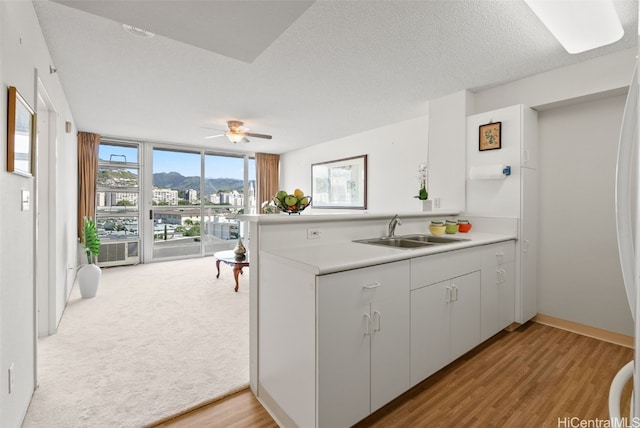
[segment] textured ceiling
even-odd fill
[[[162,1],[34,1],[34,5],[78,129],[106,135],[210,147],[215,149],[279,153],[349,135],[428,113],[428,100],[464,89],[477,90],[636,46],[638,7],[637,0],[614,1],[626,33],[621,42],[575,56],[567,53],[521,0],[357,1]],[[273,140],[254,139],[248,144],[231,144],[225,138],[203,139],[214,132],[203,127],[222,128],[228,119],[241,119],[253,132],[273,134]],[[143,39],[123,31],[122,22],[158,33],[154,38]]]

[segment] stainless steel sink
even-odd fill
[[[426,235],[418,234],[412,235],[405,235],[396,238],[399,239],[410,240],[414,241],[427,242],[435,244],[453,243],[458,242],[467,241],[470,239],[462,238],[457,238],[445,236]]]
[[[383,238],[377,238],[358,240],[353,241],[355,242],[376,245],[391,247],[411,249],[414,248],[421,248],[435,244],[428,242],[424,242],[413,240],[409,240],[397,238],[389,238],[385,237]]]
[[[423,248],[428,246],[459,242],[463,241],[467,241],[470,239],[453,238],[441,236],[414,234],[412,235],[408,235],[396,237],[388,237],[354,240],[353,242],[399,248],[408,249]]]

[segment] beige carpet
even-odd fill
[[[231,267],[221,264],[221,279],[216,279],[214,258],[203,258],[103,269],[102,282],[96,298],[82,300],[76,285],[56,334],[38,341],[38,386],[31,403],[23,427],[71,428],[80,427],[142,427],[244,387],[249,381],[249,322],[248,318],[249,268],[240,277],[239,293],[233,291],[233,273]]]

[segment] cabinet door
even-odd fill
[[[498,266],[495,261],[495,257],[492,251],[488,258],[490,263],[483,265],[481,280],[481,318],[480,322],[481,332],[481,341],[486,340],[495,334],[500,330],[499,324],[500,298],[499,294],[500,290],[500,278],[501,274]]]
[[[450,306],[450,359],[453,361],[480,343],[480,271],[476,271],[453,279],[451,280],[452,296]]]
[[[318,278],[317,297],[317,416],[317,426],[326,427],[351,426],[371,413],[371,386],[373,377],[379,393],[375,400],[382,402],[387,396],[385,388],[396,390],[403,380],[389,380],[396,373],[398,360],[407,367],[408,363],[401,355],[408,355],[409,342],[401,337],[408,331],[409,260],[322,276]],[[372,341],[377,339],[381,343],[375,346],[377,358],[372,358]],[[372,360],[376,362],[376,376],[372,375]]]
[[[371,304],[371,313],[373,332],[371,338],[371,412],[375,411],[410,388],[410,317],[409,313],[410,307],[408,281],[408,271],[406,276],[407,286],[404,291],[392,297]]]
[[[524,323],[534,317],[537,313],[537,255],[538,207],[538,180],[536,171],[524,168],[521,170],[523,191],[522,204],[522,211],[520,225],[520,272],[517,278],[519,289],[516,295],[517,300],[516,313],[516,322]]]
[[[480,323],[481,331],[481,342],[486,340],[515,321],[515,280],[514,273],[515,245],[514,241],[509,241],[486,246],[483,250],[482,259],[481,290],[481,319]]]
[[[515,321],[515,265],[514,261],[510,261],[499,266],[499,279],[500,281],[498,285],[499,293],[498,329],[501,330],[507,327]]]
[[[370,411],[370,324],[367,319],[370,315],[370,305],[368,297],[363,294],[362,287],[353,271],[324,276],[319,278],[317,293],[317,396],[317,426],[323,427],[338,426],[350,426],[369,415]]]
[[[449,361],[449,312],[448,293],[449,280],[416,289],[411,291],[411,386],[415,385],[446,365]]]

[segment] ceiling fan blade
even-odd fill
[[[203,137],[206,139],[218,138],[217,137],[225,136],[225,135],[223,132],[222,134],[219,134],[207,136]]]
[[[272,139],[272,136],[270,135],[265,134],[249,133],[248,132],[244,134],[247,136],[258,138],[271,139]]]

